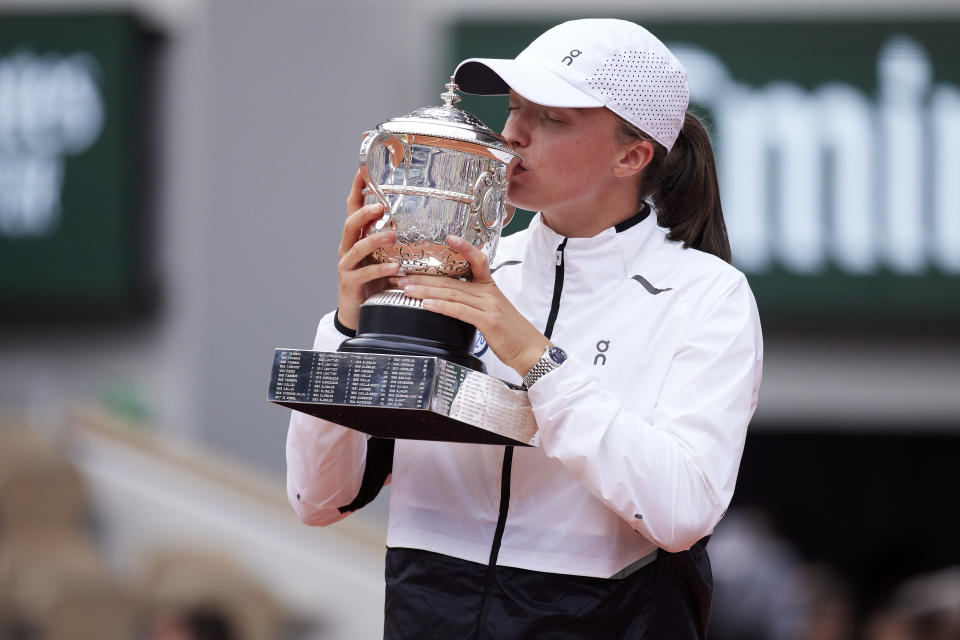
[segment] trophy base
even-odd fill
[[[480,372],[486,372],[483,362],[470,352],[476,335],[476,329],[468,323],[423,309],[421,301],[405,296],[402,290],[391,289],[373,296],[361,306],[356,337],[345,340],[337,351],[351,353],[377,353],[437,357]]]
[[[534,446],[539,445],[539,434],[525,390],[471,368],[433,356],[338,352],[276,349],[268,395],[271,402],[378,437],[503,445]]]

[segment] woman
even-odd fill
[[[353,183],[340,253],[338,310],[320,321],[315,349],[334,349],[356,325],[360,303],[388,276],[398,276],[408,296],[423,299],[426,308],[475,324],[490,347],[481,354],[491,375],[526,385],[542,439],[539,449],[411,441],[395,442],[386,571],[386,638],[704,638],[709,612],[711,578],[705,543],[731,500],[747,426],[756,405],[763,353],[754,299],[743,275],[731,267],[709,140],[699,122],[686,112],[688,94],[684,69],[663,44],[638,25],[618,20],[577,20],[549,29],[514,60],[471,59],[458,66],[455,80],[466,93],[509,94],[509,116],[502,134],[523,160],[509,169],[508,199],[516,206],[538,211],[528,229],[502,240],[493,266],[461,239],[447,240],[471,262],[472,282],[398,274],[396,264],[364,265],[363,258],[394,239],[390,232],[359,239],[361,229],[383,213],[378,205],[362,206],[360,178]],[[305,523],[328,525],[372,499],[390,470],[391,449],[382,441],[294,412],[288,439],[288,482],[291,501]]]

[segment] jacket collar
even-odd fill
[[[607,285],[632,276],[636,271],[637,264],[649,256],[663,243],[665,234],[656,224],[656,216],[648,210],[646,215],[643,211],[614,227],[607,228],[591,238],[568,238],[564,248],[564,291],[570,293],[595,291]],[[541,215],[537,212],[529,226],[528,259],[536,262],[530,266],[552,281],[555,271],[557,250],[566,238],[544,225]]]
[[[639,211],[629,218],[613,226],[616,233],[623,233],[644,220],[650,215],[651,209],[648,203],[644,202],[643,205]]]

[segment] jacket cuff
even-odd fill
[[[338,318],[338,308],[333,315],[333,320],[335,328],[343,335],[347,337],[356,337],[356,330],[351,329],[347,327],[340,322]]]

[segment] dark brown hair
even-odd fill
[[[697,117],[688,111],[685,115],[684,124],[669,154],[665,147],[634,126],[622,119],[620,131],[626,138],[651,141],[654,146],[654,157],[640,175],[640,201],[650,201],[657,212],[658,225],[669,229],[668,237],[672,240],[682,241],[685,247],[690,247],[715,255],[729,263],[732,258],[721,206],[714,156],[707,131]]]

